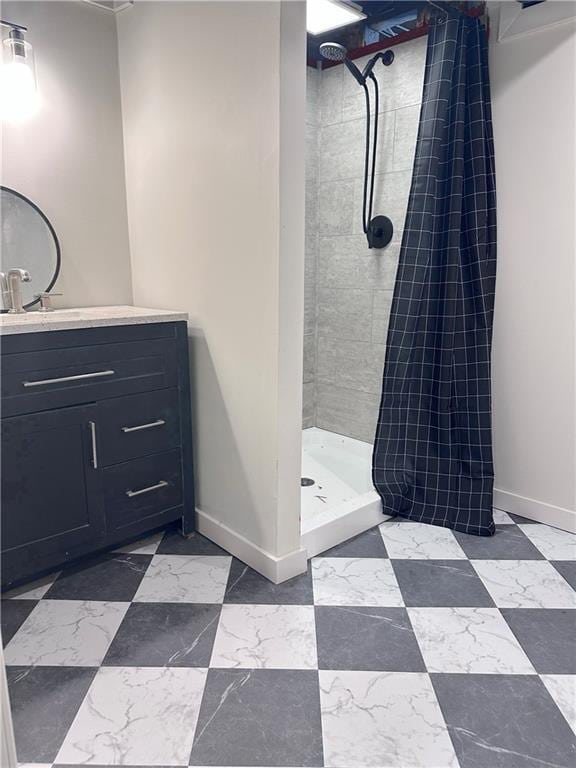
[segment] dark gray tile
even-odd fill
[[[102,663],[108,666],[152,666],[205,667],[209,665],[221,607],[215,604],[165,603],[132,603],[129,608]]]
[[[190,761],[190,765],[239,766],[321,766],[323,763],[318,671],[292,670],[225,670],[209,669]]]
[[[55,760],[65,736],[80,706],[96,673],[97,668],[67,667],[7,667],[7,674],[14,726],[18,761],[25,763],[51,763]]]
[[[44,596],[45,599],[88,600],[103,601],[116,601],[123,602],[132,600],[152,559],[151,555],[143,555],[118,553],[102,555],[94,558],[88,558],[64,570]]]
[[[427,560],[405,559],[391,561],[406,607],[493,607],[494,603],[483,583],[469,561],[462,560]]]
[[[11,600],[2,600],[0,604],[0,615],[2,639],[3,648],[5,647],[15,634],[36,605],[38,601],[25,599],[26,600],[9,599]]]
[[[387,558],[384,542],[377,526],[322,553],[322,557],[368,557]]]
[[[501,609],[501,612],[538,673],[543,674],[576,674],[576,652],[575,648],[576,628],[576,610],[550,609]]]
[[[197,532],[196,532],[185,538],[181,533],[179,529],[170,529],[165,535],[159,545],[157,550],[157,554],[181,555],[228,555],[230,554],[211,541]]]
[[[516,523],[525,524],[533,524],[531,523],[539,524],[534,521],[534,520],[523,517],[519,515],[508,512],[507,513],[512,520]]]
[[[532,543],[517,525],[497,525],[495,535],[490,537],[473,535],[454,531],[454,535],[467,556],[471,559],[517,559],[521,560],[534,559],[544,559],[543,555]]]
[[[431,677],[461,768],[528,768],[532,766],[545,766],[561,768],[573,768],[576,760],[576,737],[538,676],[525,676],[470,674],[433,674]]]
[[[576,562],[572,561],[550,561],[554,567],[564,578],[568,582],[572,588],[576,590]]]
[[[313,593],[310,569],[304,574],[295,577],[278,585],[274,584],[234,557],[231,566],[224,601],[226,603],[275,604],[313,604]]]
[[[348,607],[315,606],[318,659],[319,669],[409,672],[425,672],[426,668],[406,610],[402,608]]]

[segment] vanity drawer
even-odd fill
[[[176,345],[173,339],[148,339],[146,340],[34,351],[3,355],[3,367],[1,383],[3,414],[7,416],[56,408],[134,393],[177,386],[177,364]]]
[[[170,389],[150,392],[102,401],[98,406],[97,437],[98,462],[100,466],[105,467],[152,454],[167,451],[180,446],[180,421],[178,389]]]
[[[168,452],[134,460],[102,470],[107,536],[116,536],[120,533],[125,536],[129,536],[133,528],[136,533],[140,527],[150,528],[181,515],[181,511],[173,516],[169,513],[182,504],[182,479],[181,454],[178,449]]]

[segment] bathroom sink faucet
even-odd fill
[[[7,310],[11,307],[10,297],[7,278],[5,272],[0,272],[0,293],[2,301],[2,309]]]
[[[26,312],[23,306],[21,284],[24,282],[30,282],[31,278],[30,274],[27,270],[19,269],[11,269],[8,273],[7,279],[9,298],[10,296],[10,306],[8,312],[12,314],[15,313],[21,314]]]

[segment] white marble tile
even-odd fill
[[[152,535],[124,545],[114,550],[113,552],[134,554],[153,555],[156,553],[158,547],[164,536],[165,532],[161,531]]]
[[[541,679],[560,710],[563,714],[574,732],[576,733],[576,675],[540,675]]]
[[[428,671],[441,673],[534,674],[534,669],[500,612],[495,608],[409,608],[409,616]]]
[[[317,557],[312,559],[312,571],[315,605],[402,607],[404,603],[390,560],[377,558],[327,558]]]
[[[182,602],[221,603],[223,600],[231,561],[230,557],[218,556],[155,555],[144,577],[134,598],[134,602]]]
[[[129,606],[130,603],[91,601],[53,600],[41,600],[27,618],[5,649],[5,662],[9,665],[74,666],[99,666],[103,659]]]
[[[494,508],[493,511],[493,518],[496,525],[510,524],[514,524],[514,521],[505,511]]]
[[[471,563],[483,582],[497,606],[507,608],[576,608],[576,594],[565,580],[549,562],[534,560],[473,560]]]
[[[380,529],[389,557],[393,559],[466,559],[466,556],[453,534],[449,529],[422,523],[402,522],[389,521],[381,525]]]
[[[320,691],[325,765],[334,768],[361,768],[368,766],[383,768],[417,766],[429,768],[457,768],[458,764],[429,676],[421,673],[382,673],[359,671],[319,671]]]
[[[211,660],[210,667],[228,667],[282,669],[317,669],[317,660],[314,607],[310,605],[303,606],[291,605],[237,605],[227,604],[223,606]]]
[[[36,600],[40,600],[46,593],[60,574],[60,570],[49,574],[39,579],[15,588],[1,595],[5,599],[17,599],[21,600],[25,599]]]
[[[70,764],[131,765],[186,765],[189,758],[207,673],[206,669],[186,668],[103,667],[99,670],[70,728],[57,757],[56,763]]]
[[[550,560],[569,560],[571,561],[576,559],[576,535],[553,527],[541,524],[521,524],[519,526],[526,535],[545,557]]]

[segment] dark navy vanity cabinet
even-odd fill
[[[187,331],[186,322],[160,322],[4,335],[1,345],[2,382],[1,463],[2,582],[4,587],[94,551],[109,547],[175,520],[182,520],[183,534],[194,529],[194,498]]]

